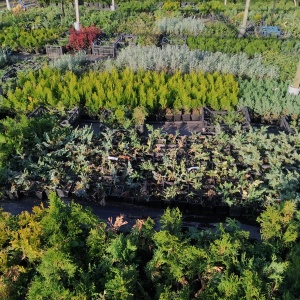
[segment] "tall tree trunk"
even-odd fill
[[[276,6],[276,0],[274,0],[272,12],[270,25],[274,26],[273,25],[274,21],[274,17]]]
[[[246,4],[244,14],[243,21],[241,26],[239,30],[239,35],[237,36],[241,37],[244,37],[246,31],[247,25],[248,14],[249,12],[250,0],[246,0]]]
[[[75,25],[75,29],[78,30],[80,30],[80,24],[79,9],[79,1],[77,0],[75,0],[75,7],[76,17],[76,21],[74,25]]]
[[[294,1],[295,8],[297,5],[297,1],[295,0]]]
[[[114,12],[115,8],[115,4],[114,0],[112,0],[111,6],[111,10],[113,10]]]
[[[300,83],[300,60],[299,62],[296,73],[292,86],[292,87],[297,89],[298,87],[299,89]]]
[[[227,0],[224,0],[224,5],[227,5]]]
[[[61,0],[61,7],[63,19],[65,16],[64,4],[64,0]]]
[[[6,0],[7,9],[10,11],[11,9],[10,1],[8,0]]]

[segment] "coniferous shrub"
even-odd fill
[[[246,53],[249,56],[254,56],[255,53],[259,53],[261,54],[267,51],[273,51],[279,53],[296,53],[299,51],[300,43],[299,39],[291,39],[287,40],[270,38],[250,38],[240,39],[233,37],[221,38],[213,36],[201,36],[193,37],[191,36],[187,38],[187,42],[188,46],[192,49],[196,49],[204,51],[221,52],[230,54],[234,54],[242,52]]]
[[[79,76],[68,70],[63,76],[58,69],[45,68],[37,72],[31,72],[19,75],[19,82],[23,83],[14,90],[7,93],[7,101],[4,101],[3,106],[24,111],[29,111],[40,105],[58,108],[65,108],[69,109],[80,105],[84,106],[92,114],[97,114],[100,108],[104,108],[115,111],[120,105],[132,109],[138,106],[144,107],[150,112],[154,112],[158,109],[172,108],[176,104],[178,109],[201,107],[205,105],[217,109],[231,110],[236,106],[239,87],[232,74],[225,75],[216,72],[212,74],[206,74],[194,71],[185,75],[178,71],[174,75],[163,72],[140,70],[136,73],[130,68],[118,72],[115,68],[110,71],[96,72],[92,71]]]
[[[250,80],[240,80],[239,83],[240,90],[239,94],[238,107],[244,107],[246,106],[252,110],[258,115],[263,116],[267,119],[274,118],[278,118],[283,115],[287,115],[294,116],[295,119],[300,115],[300,111],[299,106],[297,103],[297,96],[291,95],[287,93],[287,87],[286,82],[277,82],[279,81],[264,79],[266,80],[257,80],[254,79]]]

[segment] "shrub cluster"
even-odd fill
[[[11,26],[6,28],[0,32],[0,46],[3,48],[9,48],[15,51],[24,51],[31,52],[35,50],[40,47],[44,47],[48,43],[55,41],[59,36],[62,30],[58,28],[52,28],[48,29],[44,28],[40,28],[27,30],[26,28],[19,26]]]
[[[244,107],[246,106],[255,112],[257,115],[262,116],[267,119],[278,118],[281,116],[286,115],[293,116],[293,118],[298,118],[300,114],[300,109],[298,104],[297,96],[291,95],[287,93],[288,86],[286,82],[280,82],[273,80],[258,80],[252,79],[250,80],[240,80],[239,83],[240,91],[239,98],[238,107]]]
[[[70,29],[70,32],[69,41],[67,45],[67,48],[75,50],[82,50],[86,49],[91,48],[93,41],[99,36],[101,32],[100,28],[97,28],[97,27],[93,25],[89,27],[84,27],[77,31],[73,28]]]
[[[262,54],[267,51],[272,51],[280,53],[298,53],[300,50],[300,43],[299,39],[288,39],[288,40],[269,38],[247,38],[243,39],[237,38],[232,38],[202,37],[204,36],[192,37],[191,36],[187,38],[187,42],[188,46],[192,49],[198,49],[203,51],[220,52],[231,54],[241,53],[241,52],[245,53],[250,56],[254,56],[255,53],[259,53]]]
[[[253,242],[250,237],[250,232],[242,230],[239,222],[228,219],[225,224],[219,224],[215,230],[194,228],[183,231],[183,217],[178,209],[167,209],[161,217],[159,229],[154,220],[150,218],[136,220],[134,226],[130,225],[123,216],[101,220],[89,209],[73,202],[66,203],[51,193],[48,207],[34,207],[32,212],[23,212],[16,216],[0,211],[0,256],[2,260],[0,278],[0,298],[15,300],[22,298],[30,300],[43,299],[117,299],[121,300],[144,299],[270,299],[296,299],[300,293],[296,274],[299,274],[299,216],[294,202],[269,207],[258,219],[263,239]]]
[[[79,77],[69,71],[62,77],[60,70],[46,68],[36,73],[30,72],[19,76],[19,84],[15,91],[9,91],[4,106],[18,110],[29,111],[40,104],[52,107],[64,107],[68,108],[80,105],[84,106],[92,113],[96,113],[102,108],[116,109],[121,105],[131,108],[138,106],[144,106],[150,111],[154,111],[160,108],[164,109],[167,107],[188,108],[208,106],[214,109],[231,109],[237,105],[238,84],[232,75],[222,75],[218,73],[207,74],[192,72],[188,74],[177,72],[172,75],[162,72],[141,70],[136,73],[129,68],[119,72],[115,69],[110,72],[106,71],[98,73],[92,71]]]
[[[249,59],[246,54],[233,54],[235,55],[225,54],[220,52],[214,53],[203,51],[191,50],[186,46],[176,46],[168,45],[161,49],[154,46],[140,47],[142,46],[131,46],[126,48],[121,51],[115,61],[111,61],[118,69],[127,66],[136,71],[140,69],[170,72],[175,72],[178,70],[185,73],[192,71],[214,72],[216,71],[227,74],[232,74],[240,77],[259,78],[278,78],[278,73],[277,68],[272,66],[264,66],[261,55],[255,55],[254,59]]]
[[[179,17],[175,18],[168,18],[164,17],[164,18],[157,20],[156,25],[157,28],[160,33],[174,34],[177,35],[193,35],[195,36],[201,34],[205,29],[205,24],[200,20],[202,19],[195,19],[190,17],[188,18]]]

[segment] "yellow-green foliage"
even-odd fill
[[[217,110],[222,109],[229,110],[235,107],[237,103],[237,97],[239,90],[238,85],[233,76],[229,74],[223,75],[218,73],[208,74],[192,72],[188,74],[176,72],[173,76],[162,72],[140,70],[136,73],[129,69],[119,72],[115,70],[98,73],[91,71],[80,77],[71,72],[67,72],[62,76],[59,70],[45,68],[36,73],[32,72],[19,76],[19,86],[13,91],[8,92],[4,106],[23,111],[30,111],[39,105],[70,108],[80,105],[85,106],[90,113],[97,113],[100,108],[106,108],[114,110],[121,105],[132,109],[137,106],[146,107],[149,111],[154,111],[159,108],[173,107],[175,100],[177,108],[193,108],[207,106]]]
[[[31,52],[33,50],[37,47],[40,47],[58,38],[60,33],[61,29],[55,28],[45,29],[47,28],[42,28],[27,30],[23,27],[19,26],[12,26],[6,28],[0,32],[0,47],[4,48],[8,47],[16,51],[23,50]]]

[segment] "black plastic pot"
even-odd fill
[[[45,192],[43,191],[32,191],[34,196],[35,197],[40,200],[45,200],[47,197]]]
[[[174,115],[172,114],[166,114],[165,117],[167,121],[172,122],[174,119]]]
[[[201,119],[201,118],[200,114],[191,114],[191,120],[194,121],[200,121]]]
[[[233,206],[229,208],[229,216],[232,217],[240,217],[242,214],[242,207],[238,206]]]
[[[201,209],[201,213],[204,215],[212,215],[216,212],[214,212],[214,208],[211,206],[202,206]]]
[[[182,121],[182,114],[175,114],[174,117],[174,121]]]
[[[182,120],[186,122],[191,120],[191,114],[189,113],[185,114],[182,115]]]

